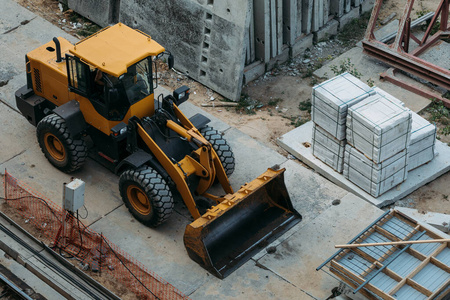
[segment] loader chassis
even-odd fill
[[[228,179],[235,169],[234,156],[230,146],[220,133],[208,125],[209,119],[199,113],[188,119],[177,106],[189,98],[189,89],[185,86],[176,89],[172,95],[154,98],[153,74],[157,72],[155,60],[167,51],[147,35],[120,23],[107,28],[73,45],[62,38],[56,38],[28,53],[25,58],[27,84],[16,92],[17,107],[32,125],[36,126],[37,138],[42,151],[51,164],[62,171],[70,173],[82,167],[88,154],[97,161],[119,175],[119,190],[125,204],[133,216],[145,225],[155,227],[166,221],[171,215],[174,204],[173,197],[177,195],[181,197],[195,221],[186,227],[184,241],[189,256],[203,267],[218,277],[223,278],[246,261],[262,247],[282,234],[301,220],[301,216],[293,208],[283,180],[283,170],[270,169],[235,193]],[[222,196],[212,195],[207,191],[216,181],[226,194]],[[168,55],[169,69],[173,67],[173,57]]]

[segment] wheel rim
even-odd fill
[[[139,187],[135,185],[130,185],[127,189],[127,197],[129,200],[134,209],[138,212],[143,215],[148,215],[151,211],[151,207],[149,199],[145,192]]]
[[[53,158],[58,161],[64,161],[66,157],[66,152],[64,147],[62,143],[56,136],[51,133],[46,133],[44,136],[44,141],[46,148],[48,152],[52,157]]]

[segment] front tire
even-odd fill
[[[66,125],[66,122],[59,116],[55,114],[51,114],[42,119],[38,124],[37,129],[37,138],[42,151],[50,163],[63,172],[70,173],[82,167],[85,161],[87,154],[87,148],[83,139],[75,139],[70,133]]]
[[[231,148],[227,142],[218,131],[211,127],[208,126],[200,129],[200,133],[204,136],[204,138],[210,142],[217,154],[225,170],[227,177],[234,173],[235,167],[235,160],[233,152]]]
[[[148,167],[136,170],[127,170],[120,176],[119,185],[120,193],[125,204],[132,215],[140,222],[147,226],[156,227],[167,220],[172,213],[174,204],[172,194],[167,183],[158,172]]]

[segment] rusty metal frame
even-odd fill
[[[412,74],[441,87],[450,90],[450,71],[419,58],[418,56],[433,45],[443,37],[450,36],[450,28],[448,22],[450,0],[441,0],[435,13],[425,33],[424,37],[420,40],[412,34],[410,29],[411,23],[410,14],[415,0],[406,0],[406,4],[401,18],[399,24],[398,30],[393,43],[389,45],[375,39],[374,31],[383,0],[377,0],[374,6],[373,10],[365,35],[364,40],[362,41],[364,52],[394,67]],[[435,34],[431,35],[431,30],[440,17],[440,28]],[[418,47],[409,53],[409,44],[411,39],[417,43]],[[406,83],[402,82],[397,79],[392,81],[405,88],[409,89]],[[394,76],[393,72],[384,74],[384,78],[389,80]],[[450,101],[447,100],[445,105],[450,107]],[[426,95],[435,98],[432,93]],[[439,100],[444,100],[441,96]]]

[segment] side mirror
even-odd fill
[[[189,96],[190,89],[186,86],[183,86],[177,89],[173,92],[173,96],[176,100],[176,105],[179,105],[184,102],[188,100]]]
[[[172,69],[174,66],[174,57],[171,53],[168,58],[168,63],[169,69]]]

